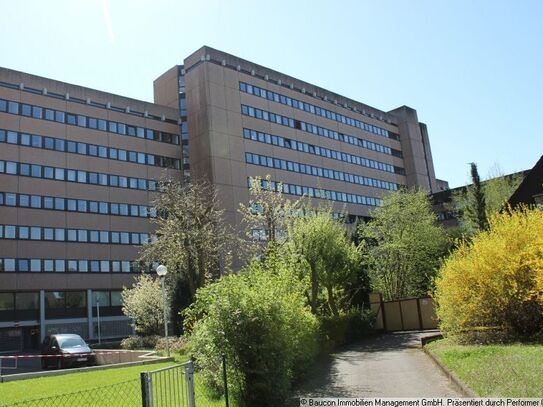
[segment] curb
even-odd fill
[[[429,342],[442,338],[442,335],[436,335],[431,337],[421,338],[422,349],[430,358],[442,371],[458,388],[463,394],[464,397],[474,398],[478,397],[474,392],[457,377],[455,373],[454,373],[445,366],[432,351],[425,346]]]
[[[0,383],[44,377],[54,376],[58,376],[75,373],[80,373],[117,368],[127,367],[173,361],[175,361],[173,357],[163,357],[159,358],[141,361],[129,362],[120,363],[89,367],[75,368],[50,371],[41,371],[0,376]]]

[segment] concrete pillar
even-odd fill
[[[40,290],[39,297],[39,301],[40,307],[39,305],[40,313],[40,344],[44,339],[46,335],[45,316],[45,292],[44,290]]]
[[[87,309],[88,331],[88,339],[94,339],[93,319],[92,308],[93,301],[92,300],[92,290],[88,288],[87,293]]]

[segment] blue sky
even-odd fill
[[[504,174],[532,167],[543,153],[543,1],[417,1],[361,0],[357,1],[283,0],[272,1],[210,0],[191,1],[177,0],[19,0],[3,2],[0,17],[0,66],[27,72],[140,99],[152,101],[152,80],[203,45],[208,45],[318,85],[386,111],[405,104],[418,110],[419,120],[427,122],[437,177],[449,181],[452,186],[463,185],[468,179],[468,162],[476,162],[483,178],[498,164]]]

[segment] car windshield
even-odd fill
[[[85,342],[79,337],[68,337],[64,338],[60,337],[61,338],[57,338],[59,343],[59,347],[62,348],[72,348],[83,347],[87,346]]]

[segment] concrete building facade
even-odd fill
[[[418,121],[417,111],[405,106],[386,112],[215,49],[203,47],[154,80],[154,104],[6,69],[0,69],[0,351],[33,347],[48,333],[70,331],[95,340],[98,332],[97,313],[101,309],[101,337],[120,337],[131,333],[130,321],[121,314],[120,290],[130,285],[142,266],[135,263],[142,244],[153,237],[151,204],[161,177],[208,179],[216,188],[228,222],[236,226],[240,224],[239,203],[248,201],[250,177],[270,175],[273,182],[283,182],[283,192],[293,197],[310,196],[312,203],[333,202],[334,211],[348,213],[348,221],[368,217],[385,194],[407,185],[433,191],[438,190],[426,126]]]
[[[101,334],[103,338],[125,336],[132,331],[129,320],[121,314],[120,292],[123,286],[130,286],[140,267],[136,262],[140,246],[152,237],[150,204],[156,191],[156,183],[162,176],[181,177],[181,159],[178,110],[1,68],[0,73],[0,351],[35,347],[46,334],[54,332],[74,332],[91,339],[98,338],[97,313],[101,314]]]

